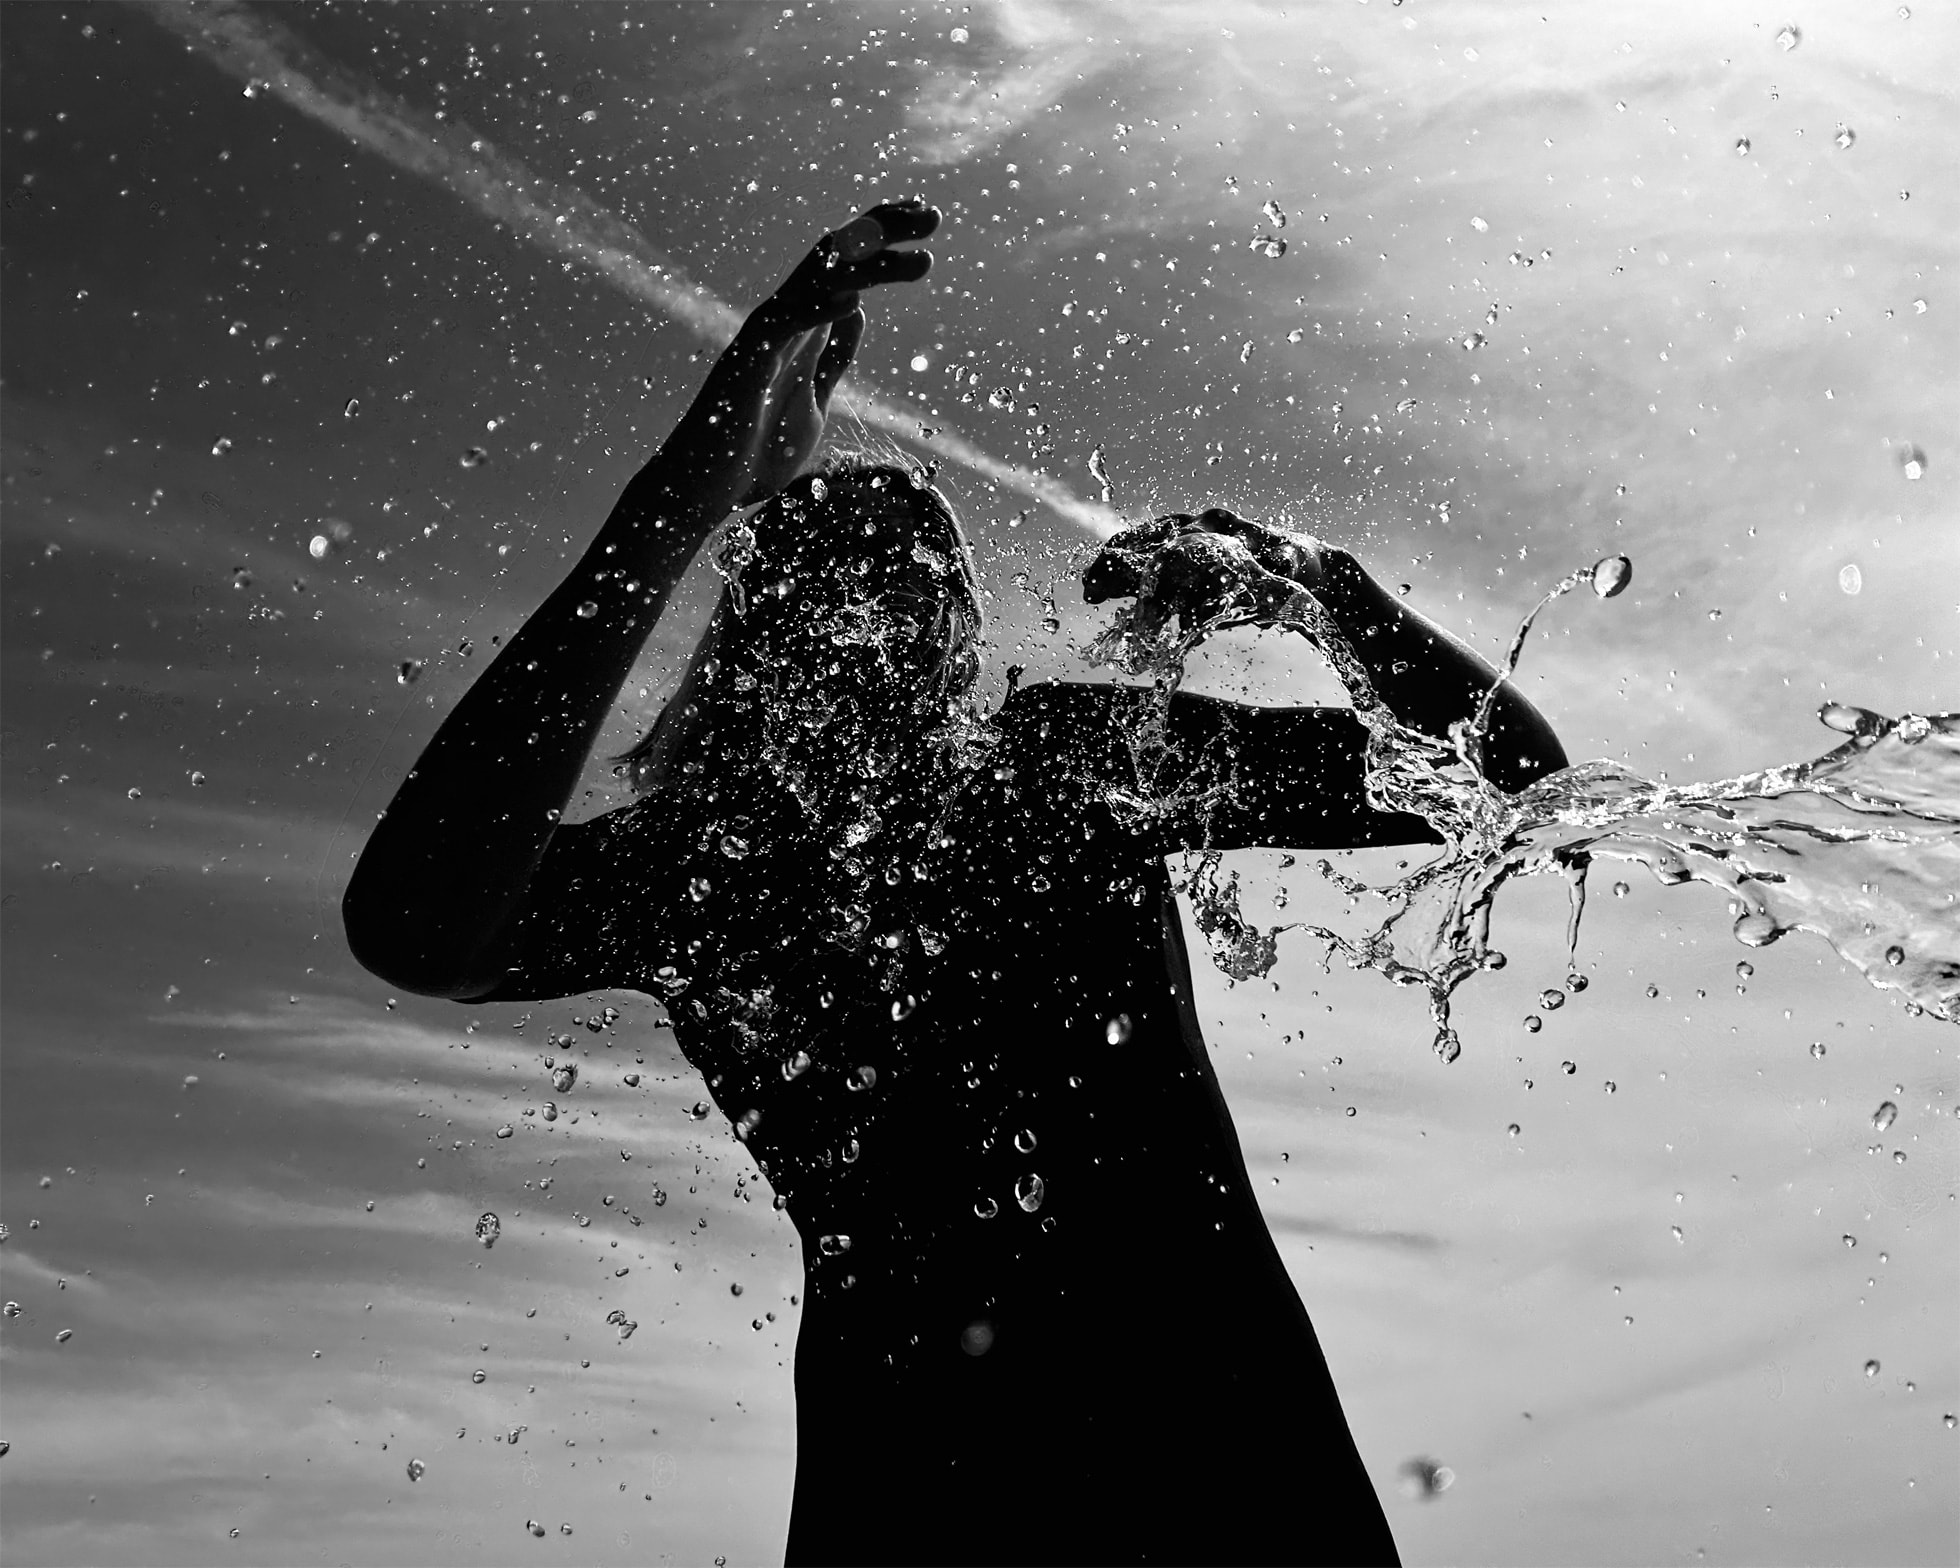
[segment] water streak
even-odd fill
[[[1140,780],[1167,775],[1163,715],[1197,643],[1226,626],[1255,622],[1307,636],[1340,680],[1368,734],[1365,789],[1376,809],[1418,813],[1443,837],[1441,854],[1380,889],[1360,884],[1321,860],[1319,872],[1350,895],[1379,901],[1384,913],[1360,936],[1302,922],[1260,928],[1240,911],[1237,873],[1221,878],[1218,854],[1198,854],[1184,878],[1198,928],[1221,971],[1241,980],[1270,971],[1281,931],[1303,930],[1353,967],[1375,969],[1397,984],[1426,988],[1436,1029],[1434,1048],[1447,1062],[1461,1051],[1449,1018],[1452,993],[1475,972],[1503,965],[1486,938],[1498,890],[1515,877],[1557,871],[1573,890],[1567,943],[1576,950],[1588,865],[1600,856],[1642,864],[1665,886],[1696,881],[1726,892],[1737,940],[1759,948],[1796,929],[1820,935],[1875,985],[1904,994],[1908,1012],[1960,1023],[1960,714],[1884,716],[1842,704],[1826,704],[1819,718],[1849,739],[1820,757],[1707,783],[1662,785],[1603,759],[1568,766],[1511,795],[1483,773],[1483,738],[1496,688],[1444,741],[1401,725],[1380,700],[1357,653],[1312,594],[1302,589],[1273,610],[1239,591],[1198,624],[1188,626],[1154,597],[1155,569],[1147,566],[1141,591],[1085,651],[1090,661],[1149,677],[1160,699],[1159,718],[1136,737]],[[1513,673],[1533,622],[1550,603],[1583,584],[1607,598],[1626,584],[1631,566],[1618,556],[1565,577],[1523,619],[1499,678]],[[1122,809],[1151,809],[1153,802],[1122,800]]]

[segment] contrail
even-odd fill
[[[436,120],[323,57],[288,29],[228,0],[194,6],[150,0],[148,14],[252,92],[275,97],[400,168],[426,178],[540,248],[589,268],[627,295],[681,322],[718,349],[732,338],[743,317],[656,250],[637,229],[578,190],[540,177],[466,128]],[[943,429],[922,437],[917,415],[847,378],[837,390],[847,413],[963,466],[1062,515],[1101,539],[1121,525],[1113,510],[1079,497],[1057,479],[995,458],[958,434]]]

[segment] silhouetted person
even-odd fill
[[[932,208],[886,205],[823,241],[742,328],[667,444],[630,484],[590,550],[444,722],[372,836],[345,897],[349,941],[367,968],[408,990],[469,1001],[554,998],[601,988],[639,989],[667,1005],[680,1044],[779,1195],[802,1238],[809,1293],[796,1349],[798,1461],[788,1545],[792,1563],[1388,1562],[1395,1550],[1308,1319],[1268,1234],[1202,1040],[1165,855],[1191,847],[1351,847],[1432,839],[1421,819],[1372,812],[1362,792],[1363,729],[1347,709],[1262,710],[1180,694],[1140,780],[1137,741],[1153,695],[1110,685],[1050,683],[1016,689],[991,717],[973,711],[980,601],[963,534],[942,496],[906,468],[855,462],[808,474],[832,391],[863,331],[859,290],[924,275]],[[642,799],[576,827],[558,823],[610,705],[691,557],[735,506],[756,503],[752,540],[681,689],[631,759]],[[1380,590],[1345,553],[1297,540],[1264,551],[1318,595],[1359,647],[1396,715],[1433,735],[1472,712],[1490,669]],[[1564,760],[1543,719],[1508,689],[1495,706],[1492,778],[1513,789]],[[1154,538],[1275,540],[1228,512],[1162,520]],[[1203,571],[1187,574],[1182,615],[1205,613]],[[1099,595],[1134,585],[1091,569]]]

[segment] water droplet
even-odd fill
[[[55,1336],[57,1343],[65,1343],[73,1337],[73,1329],[63,1329]]]
[[[1834,137],[1834,144],[1841,150],[1847,150],[1853,146],[1856,140],[1856,133],[1852,128],[1840,124]]]
[[[1894,1163],[1901,1164],[1906,1163],[1908,1157],[1905,1150],[1895,1150],[1892,1156]]]
[[[1451,1469],[1426,1458],[1414,1458],[1404,1462],[1400,1468],[1402,1491],[1411,1498],[1421,1500],[1432,1500],[1450,1488],[1456,1477]]]
[[[1113,1046],[1122,1045],[1131,1038],[1133,1030],[1132,1022],[1128,1014],[1123,1013],[1106,1020],[1104,1031],[1107,1043]]]
[[[1432,1050],[1446,1064],[1454,1063],[1460,1056],[1462,1048],[1460,1040],[1453,1029],[1445,1027],[1439,1030],[1432,1042]],[[1349,1116],[1355,1115],[1354,1110],[1351,1106],[1348,1111]]]
[[[343,417],[352,418],[358,416],[360,405],[359,397],[350,397],[346,402],[343,408]]]
[[[596,601],[587,600],[580,603],[576,608],[575,614],[582,619],[593,619],[599,614],[599,607]]]
[[[990,1219],[996,1216],[998,1212],[998,1203],[990,1196],[984,1196],[974,1204],[974,1211],[977,1217],[983,1219]]]
[[[1045,1195],[1045,1183],[1039,1175],[1029,1174],[1016,1179],[1014,1190],[1017,1203],[1024,1212],[1033,1213],[1041,1208]]]
[[[1611,598],[1623,591],[1632,581],[1633,567],[1630,559],[1622,554],[1603,558],[1591,568],[1591,583],[1594,591],[1600,598]]]
[[[1881,1102],[1871,1117],[1871,1125],[1875,1131],[1883,1132],[1891,1127],[1895,1121],[1898,1113],[1898,1106],[1890,1099]]]
[[[852,1243],[850,1236],[845,1234],[826,1234],[819,1237],[819,1249],[822,1256],[832,1257],[841,1255],[850,1250]]]
[[[471,469],[487,465],[491,459],[484,448],[472,446],[464,451],[460,459],[460,466]]]
[[[1568,1060],[1561,1063],[1561,1072],[1568,1076],[1576,1075],[1576,1063],[1572,1061]]]
[[[547,1534],[546,1527],[539,1521],[535,1519],[526,1519],[525,1528],[535,1537],[542,1538]]]
[[[573,1526],[568,1522],[562,1522],[559,1528],[561,1535],[566,1536],[570,1536],[574,1533]],[[592,112],[588,110],[588,115]]]
[[[501,1233],[501,1219],[495,1212],[487,1211],[480,1215],[475,1225],[475,1236],[486,1248],[494,1246]]]
[[[1629,895],[1631,890],[1629,884],[1623,881],[1616,881],[1612,886],[1613,897],[1623,898]]]
[[[1604,1092],[1608,1094],[1617,1094],[1617,1085],[1614,1081],[1606,1080],[1603,1086]]]
[[[762,1113],[758,1108],[749,1108],[741,1113],[734,1126],[734,1131],[738,1140],[745,1142],[750,1140],[759,1125]]]
[[[1762,912],[1746,912],[1737,919],[1731,929],[1737,941],[1754,948],[1761,948],[1772,944],[1783,934],[1782,930],[1770,916]]]
[[[1554,1011],[1562,1007],[1566,1001],[1565,994],[1561,991],[1548,988],[1540,992],[1539,1005],[1546,1011]]]
[[[413,685],[420,677],[425,666],[425,661],[417,659],[403,660],[397,667],[397,683],[404,686]]]
[[[1250,242],[1250,247],[1268,259],[1279,259],[1287,253],[1288,244],[1285,239],[1271,235],[1260,234],[1254,236]]]
[[[426,1472],[426,1464],[418,1458],[411,1458],[406,1464],[406,1472],[411,1482],[418,1482]]]
[[[211,449],[211,456],[222,456],[232,451],[233,443],[229,437],[220,437],[214,443]]]
[[[1520,1137],[1521,1129],[1520,1123],[1510,1123],[1507,1128],[1507,1135],[1512,1138]]]
[[[1281,208],[1276,199],[1269,199],[1261,208],[1262,214],[1274,229],[1283,229],[1287,224],[1287,216]]]
[[[1296,344],[1302,341],[1305,335],[1304,329],[1296,327],[1287,332],[1287,342]]]
[[[1906,956],[1904,949],[1896,944],[1885,949],[1884,957],[1887,964],[1896,967],[1903,964]]]
[[[847,1081],[848,1088],[855,1092],[867,1091],[875,1086],[879,1076],[876,1068],[869,1065],[862,1065],[854,1070]]]
[[[1911,481],[1917,481],[1924,476],[1927,466],[1927,459],[1923,450],[1915,446],[1907,445],[1900,450],[1898,460],[1904,476]]]
[[[1881,1369],[1880,1363],[1876,1358],[1865,1361],[1863,1369],[1864,1375],[1868,1378],[1876,1377]]]
[[[502,1140],[511,1138],[514,1134],[514,1128],[509,1124],[503,1124],[496,1129],[495,1137]]]
[[[559,1065],[551,1074],[551,1081],[555,1092],[562,1094],[571,1092],[577,1080],[578,1070],[576,1064],[568,1061]]]
[[[487,1379],[487,1373],[485,1369],[480,1368],[473,1371],[471,1378],[473,1384],[482,1385]]]
[[[1788,24],[1779,30],[1774,39],[1775,43],[1786,52],[1793,50],[1800,44],[1802,37],[1801,29],[1793,24]]]
[[[978,1357],[987,1353],[994,1343],[995,1331],[991,1323],[983,1319],[968,1324],[961,1333],[961,1348],[969,1356]]]
[[[710,1113],[710,1106],[704,1101],[696,1101],[685,1113],[690,1120],[698,1122],[705,1119]]]
[[[1737,139],[1734,145],[1734,150],[1738,156],[1748,156],[1752,146],[1751,139],[1745,135]]]
[[[929,369],[930,361],[927,355],[922,353],[912,357],[909,363],[911,370],[916,373],[923,373]]]
[[[894,1022],[900,1022],[910,1017],[917,1007],[917,1000],[913,995],[908,994],[894,999],[890,1007],[890,1013]]]
[[[970,35],[968,29],[961,27],[952,28],[948,35],[950,41],[957,44],[963,44],[969,41]]]

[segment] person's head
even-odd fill
[[[929,728],[978,680],[981,618],[977,577],[963,533],[945,497],[914,469],[855,455],[836,459],[791,483],[739,527],[724,566],[730,582],[684,683],[647,736],[622,760],[637,781],[648,785],[660,776],[710,709],[724,715],[773,703],[861,727]]]

